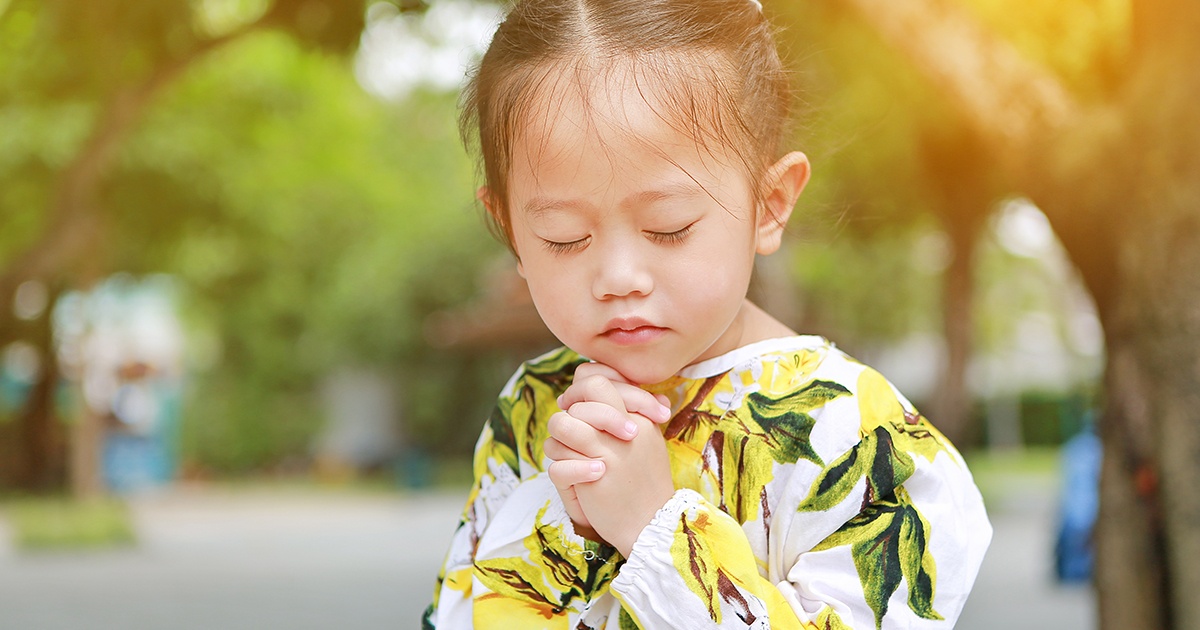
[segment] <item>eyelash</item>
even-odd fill
[[[672,245],[682,243],[691,232],[695,225],[695,221],[679,230],[667,233],[657,232],[650,232],[650,238],[657,243]]]
[[[673,232],[648,232],[650,239],[659,244],[672,245],[682,243],[695,227],[695,222]],[[569,242],[560,242],[543,240],[543,246],[550,252],[554,254],[566,254],[579,250],[590,240],[589,236]]]
[[[543,245],[548,251],[554,254],[564,254],[576,251],[586,244],[590,240],[589,236],[569,242],[556,242],[543,239]]]

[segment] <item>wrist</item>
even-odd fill
[[[663,508],[671,499],[674,495],[673,487],[671,492],[639,518],[631,519],[627,522],[631,525],[614,534],[613,540],[609,541],[625,558],[631,557],[634,545],[642,533],[655,519]]]

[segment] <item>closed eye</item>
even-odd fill
[[[694,222],[678,230],[671,232],[654,232],[652,231],[647,233],[650,239],[657,243],[670,245],[682,243],[692,231],[697,222]]]
[[[567,242],[559,242],[542,239],[544,247],[550,252],[554,254],[565,254],[574,252],[580,250],[585,247],[590,239],[590,235],[583,238]]]

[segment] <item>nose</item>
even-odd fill
[[[593,295],[598,300],[650,294],[654,287],[653,277],[649,265],[644,256],[639,255],[636,247],[615,244],[600,251],[597,260],[592,289]]]

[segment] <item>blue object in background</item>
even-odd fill
[[[1062,466],[1063,482],[1059,529],[1055,546],[1055,576],[1062,582],[1082,582],[1090,579],[1094,563],[1093,532],[1098,512],[1099,498],[1099,483],[1102,454],[1101,442],[1091,424],[1087,423],[1082,431],[1067,441],[1062,448]]]
[[[123,386],[114,402],[114,424],[105,433],[102,460],[103,477],[108,487],[119,495],[164,485],[172,480],[176,471],[179,421],[179,389],[171,380],[151,377],[144,382]],[[121,402],[135,397],[131,395],[123,396],[127,392],[137,392],[138,405],[122,405]],[[121,413],[124,406],[137,406],[137,414]]]

